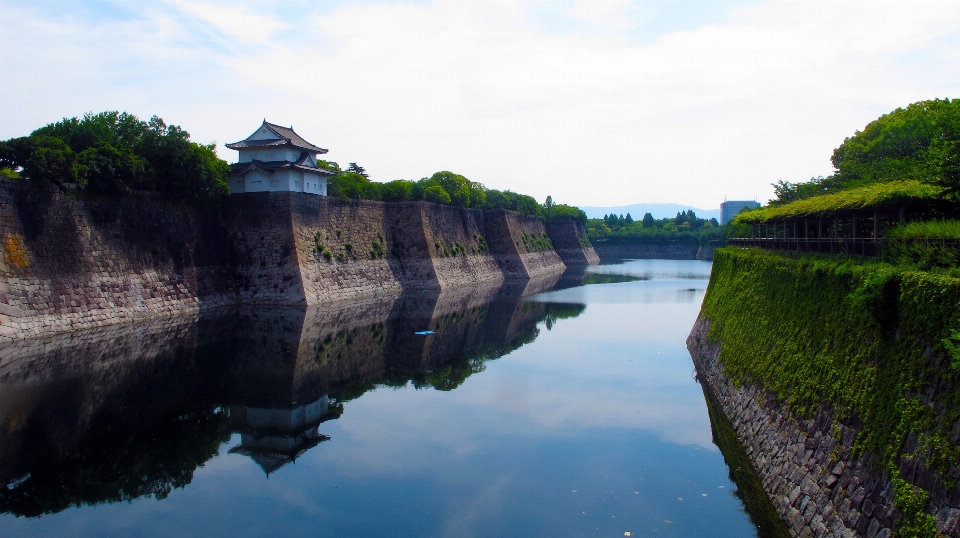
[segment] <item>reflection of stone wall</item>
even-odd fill
[[[189,483],[194,467],[212,456],[229,434],[228,426],[243,424],[255,434],[236,450],[256,454],[265,468],[274,468],[325,439],[314,427],[313,415],[339,414],[344,406],[326,406],[326,394],[342,395],[348,400],[379,384],[402,384],[412,379],[447,391],[482,368],[482,359],[501,355],[533,339],[549,305],[524,301],[521,294],[534,293],[558,280],[556,274],[528,281],[496,283],[441,292],[418,292],[334,303],[322,306],[230,309],[47,336],[0,346],[0,509],[17,513],[44,510],[58,511],[80,502],[112,502],[154,493],[150,488]],[[303,411],[303,431],[272,422],[265,428],[250,415],[251,410],[262,415],[298,417]],[[57,491],[58,498],[36,499],[34,491]],[[24,493],[5,496],[11,481]],[[425,337],[412,334],[422,329],[436,332]],[[237,409],[232,419],[224,408]],[[144,478],[143,465],[152,470]]]
[[[10,344],[0,350],[0,485],[22,473],[32,460],[50,464],[76,453],[76,446],[90,436],[90,432],[105,424],[135,430],[163,415],[177,416],[203,402],[211,379],[202,372],[216,369],[216,357],[198,357],[197,347],[218,335],[220,331],[206,331],[194,315],[53,335]]]

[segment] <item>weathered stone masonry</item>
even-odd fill
[[[143,193],[112,199],[94,199],[52,189],[33,189],[18,180],[0,179],[0,239],[4,243],[0,263],[0,342],[44,334],[194,312],[201,309],[241,304],[308,305],[394,293],[407,289],[446,289],[512,279],[530,279],[561,272],[565,261],[595,263],[596,257],[589,245],[576,255],[571,248],[532,250],[524,245],[523,234],[543,236],[558,244],[579,243],[582,226],[547,228],[541,220],[506,211],[485,211],[417,202],[390,203],[338,199],[297,193],[250,193],[231,197],[222,217]]]
[[[732,424],[768,495],[793,533],[798,536],[890,538],[899,513],[893,504],[893,487],[890,475],[874,462],[871,453],[853,458],[853,444],[858,432],[857,424],[840,424],[835,433],[833,417],[828,409],[821,409],[814,419],[800,420],[784,409],[775,396],[748,382],[742,382],[738,388],[725,374],[719,360],[721,343],[708,341],[709,321],[700,317],[687,340],[699,380],[707,397],[717,404]],[[934,483],[934,476],[906,457],[901,464],[901,475],[907,482],[920,485],[931,491],[937,529],[947,536],[960,537],[960,487],[948,491]]]

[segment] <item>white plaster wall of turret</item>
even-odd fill
[[[289,148],[267,147],[268,148],[242,149],[239,150],[239,162],[242,163],[250,162],[254,159],[267,162],[272,161],[281,161],[296,162],[299,158],[302,151],[295,148]],[[314,161],[312,166],[317,165]]]

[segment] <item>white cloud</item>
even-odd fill
[[[957,95],[960,2],[774,1],[740,9],[701,26],[640,41],[631,32],[631,6],[624,2],[515,2],[438,0],[431,3],[346,3],[334,8],[300,7],[283,16],[270,4],[197,4],[179,0],[175,9],[156,8],[133,20],[91,28],[66,17],[37,17],[38,12],[4,5],[0,18],[11,31],[0,37],[5,52],[0,59],[0,136],[14,136],[49,121],[50,84],[62,95],[58,116],[93,110],[131,107],[142,116],[156,113],[187,128],[199,140],[229,141],[249,134],[262,117],[294,126],[309,140],[329,149],[333,160],[361,162],[377,179],[416,178],[447,168],[492,186],[584,205],[671,201],[716,208],[724,196],[767,199],[775,179],[799,180],[830,172],[829,155],[843,139],[882,113],[917,100]],[[543,30],[537,17],[552,11],[579,22],[560,32]],[[53,58],[55,75],[39,67]],[[704,2],[691,2],[689,10],[702,9]]]

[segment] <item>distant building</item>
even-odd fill
[[[727,223],[736,215],[743,210],[762,207],[757,201],[726,201],[721,204],[721,217],[720,224],[722,225]]]
[[[232,194],[251,192],[279,192],[288,191],[323,195],[327,195],[327,178],[336,174],[318,167],[316,158],[320,154],[325,154],[328,150],[314,146],[295,133],[292,128],[283,127],[269,123],[264,120],[262,126],[246,139],[226,146],[239,152],[239,161],[231,166],[232,173],[228,184]]]

